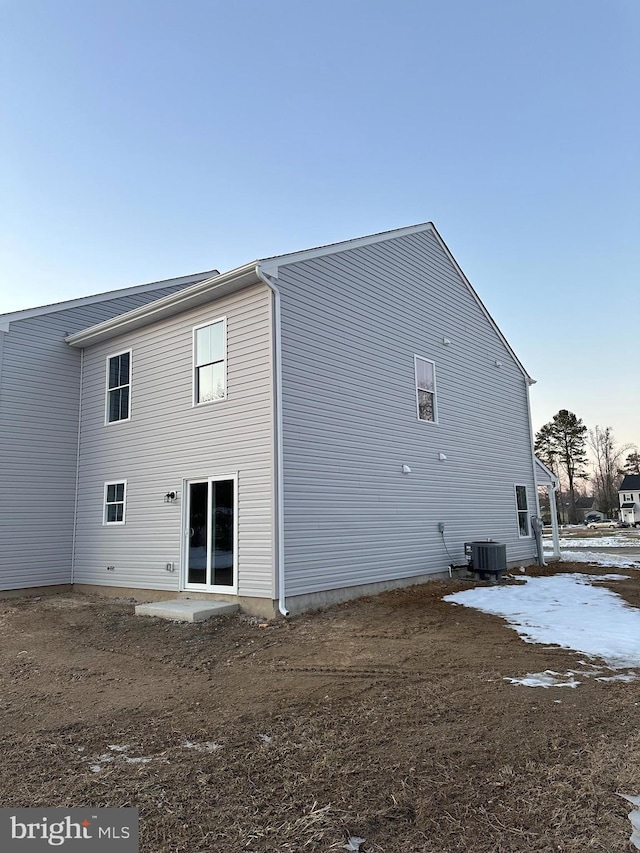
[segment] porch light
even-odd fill
[[[175,491],[171,491],[167,493],[166,493],[164,497],[164,502],[168,504],[170,503],[174,503],[176,500],[177,495]]]

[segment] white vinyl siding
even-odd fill
[[[524,537],[530,536],[529,516],[527,490],[526,485],[515,485],[515,489],[517,516],[519,536]]]
[[[506,545],[508,562],[528,561],[536,557],[531,538],[519,538],[515,515],[513,483],[526,483],[529,495],[535,495],[526,377],[433,233],[427,231],[280,267],[277,274],[282,300],[285,541],[287,596],[446,571],[449,563],[464,563],[464,542],[491,538]],[[437,423],[422,422],[417,417],[414,355],[429,356],[437,368]],[[444,523],[447,554],[438,525]],[[402,465],[410,466],[411,474],[402,474]]]
[[[273,541],[273,444],[271,298],[267,286],[254,285],[210,303],[131,332],[119,339],[86,347],[79,469],[78,513],[74,578],[77,583],[178,591],[181,587],[181,561],[186,523],[185,482],[234,475],[237,479],[238,527],[237,556],[237,595],[274,597]],[[225,405],[193,405],[194,328],[205,327],[221,317],[226,316],[227,360],[227,383]],[[105,355],[123,350],[132,346],[135,358],[135,414],[126,430],[102,428]],[[115,481],[125,475],[127,479],[126,524],[119,535],[102,523],[102,494],[94,484]],[[166,494],[174,490],[178,499],[165,503]]]
[[[107,357],[106,364],[106,424],[130,420],[132,351],[130,349],[121,353]]]
[[[213,322],[193,328],[193,337],[194,376],[193,380],[194,394],[194,405],[205,404],[226,398],[226,318],[222,318]]]
[[[103,523],[106,525],[125,525],[126,491],[127,481],[122,481],[108,482],[104,484],[104,510]]]
[[[419,356],[414,356],[415,368],[417,408],[418,420],[437,423],[436,385],[435,382],[435,366],[433,362]]]
[[[10,321],[9,330],[3,333],[3,354],[0,381],[0,469],[2,476],[0,495],[0,590],[70,583],[71,575],[80,389],[81,353],[64,342],[66,336],[167,295],[185,285],[149,288],[113,298],[81,301],[58,311],[44,311]],[[99,369],[99,422],[104,433],[105,351]],[[112,477],[110,473],[92,484],[98,498],[97,519],[101,522],[102,490],[94,485]]]

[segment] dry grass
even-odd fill
[[[503,678],[550,668],[562,671],[578,666],[571,652],[524,644],[500,619],[444,603],[441,595],[467,584],[453,581],[395,592],[261,628],[256,621],[234,616],[204,625],[184,626],[133,617],[131,603],[90,598],[19,600],[0,604],[1,653],[0,744],[3,758],[0,789],[3,805],[136,805],[141,813],[141,849],[146,853],[195,853],[199,851],[311,853],[341,849],[350,836],[365,837],[362,853],[539,853],[629,850],[628,806],[615,792],[640,793],[639,689],[633,684],[585,682],[576,690],[537,690],[509,685]],[[625,589],[629,600],[637,596],[637,576]]]

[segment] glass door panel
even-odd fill
[[[207,509],[209,486],[208,482],[189,483],[188,559],[187,583],[207,585],[208,539],[207,523],[208,517]]]
[[[213,547],[211,557],[211,584],[218,586],[234,586],[234,530],[235,526],[234,511],[234,480],[220,480],[212,482],[211,516],[213,539]]]

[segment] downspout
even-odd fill
[[[537,479],[536,474],[535,445],[533,431],[530,398],[530,386],[536,382],[527,376],[525,379],[525,389],[527,404],[527,414],[528,418],[532,468],[534,489],[536,515],[537,523],[540,529],[535,534],[537,557],[538,565],[542,566],[546,565],[543,554],[541,513],[539,500]]]
[[[85,351],[83,346],[80,355],[80,371],[79,394],[78,421],[78,427],[76,457],[75,493],[73,527],[71,565],[70,581],[73,586],[75,575],[75,561],[78,507],[79,476],[80,454],[80,443],[82,412],[83,386],[84,356]]]
[[[258,278],[269,288],[273,295],[273,321],[274,375],[274,435],[275,481],[276,549],[276,555],[278,586],[278,604],[279,612],[285,617],[289,616],[289,611],[286,606],[284,545],[283,442],[282,381],[281,324],[281,296],[278,288],[270,276],[263,272],[257,263],[255,271]]]

